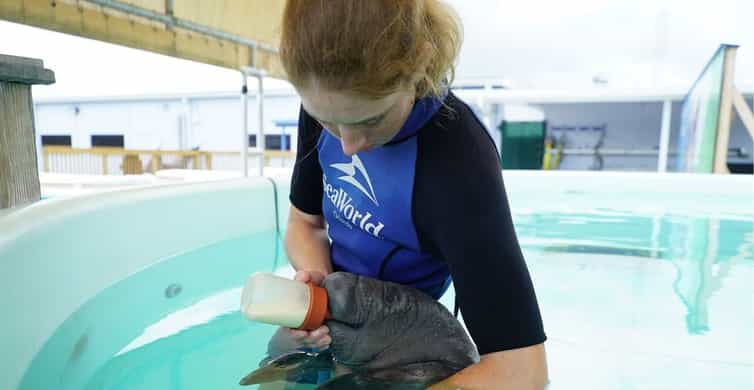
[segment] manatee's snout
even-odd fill
[[[359,276],[350,273],[340,272],[336,272],[329,275],[324,279],[323,286],[328,291],[328,308],[333,319],[351,326],[358,326],[366,320],[362,314],[367,306],[364,299],[370,296],[359,292],[361,281]]]
[[[384,334],[390,333],[396,322],[392,320],[384,320],[384,316],[380,313],[381,303],[380,299],[383,295],[384,282],[344,272],[337,272],[327,276],[322,284],[328,293],[328,304],[332,319],[326,322],[333,340],[330,349],[338,362],[351,367],[367,364],[373,357],[377,350],[383,349],[379,346],[386,341]],[[375,320],[380,322],[379,326],[373,326]]]

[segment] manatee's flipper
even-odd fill
[[[361,371],[351,373],[334,378],[318,386],[316,390],[349,390],[353,389],[370,390],[421,390],[450,376],[458,370],[440,362],[429,362],[412,364],[402,367]]]
[[[327,351],[315,353],[300,351],[294,351],[273,359],[244,377],[238,384],[245,386],[278,381],[298,382],[309,375],[316,375],[318,372],[332,370],[333,366],[332,355]]]

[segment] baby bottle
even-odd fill
[[[318,328],[329,315],[327,307],[327,291],[323,288],[310,283],[307,284],[275,275],[271,273],[260,272],[250,275],[243,289],[241,301],[241,310],[248,319],[260,322],[298,329],[311,330]]]

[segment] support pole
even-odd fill
[[[43,60],[5,55],[0,55],[0,209],[12,207],[40,200],[41,196],[36,147],[36,141],[31,86],[35,84],[52,84],[55,80],[53,71],[44,68]]]
[[[669,146],[672,109],[672,101],[668,99],[663,101],[662,116],[662,122],[660,136],[658,161],[657,172],[666,172],[667,168],[667,162]]]
[[[258,169],[258,175],[263,176],[264,167],[266,164],[266,158],[265,154],[266,146],[266,140],[264,130],[264,98],[263,73],[260,72],[256,74],[258,82],[257,100],[258,106],[258,117],[257,140],[257,145],[260,151],[260,159]]]
[[[243,171],[243,177],[248,177],[248,150],[249,146],[248,125],[248,109],[247,98],[248,94],[247,77],[246,73],[242,70],[241,72],[242,80],[241,98],[242,112],[242,129],[241,156]]]
[[[241,71],[244,76],[244,85],[246,85],[246,77],[256,77],[258,82],[257,100],[258,106],[258,118],[257,139],[255,151],[259,157],[258,175],[262,176],[266,159],[265,156],[265,151],[264,114],[264,87],[263,80],[267,74],[264,70],[252,67],[242,67]],[[244,114],[245,132],[248,119],[247,114]],[[245,159],[244,167],[248,170],[246,160]],[[243,109],[247,110],[247,106],[245,104]],[[248,154],[248,142],[246,149]]]

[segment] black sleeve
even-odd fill
[[[425,249],[448,262],[460,308],[466,325],[481,354],[535,345],[544,342],[546,338],[533,284],[517,239],[503,183],[501,170],[495,146],[486,131],[467,106],[456,100],[455,111],[444,125],[420,133],[414,197],[414,217],[421,244]]]
[[[322,129],[318,122],[308,115],[301,106],[299,115],[298,132],[298,144],[295,164],[293,168],[289,198],[292,205],[305,213],[315,215],[322,214],[322,201],[323,191],[322,172],[318,156],[317,146]]]

